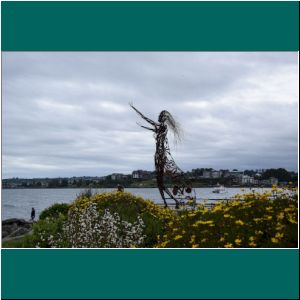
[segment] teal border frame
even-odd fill
[[[173,249],[164,249],[94,250],[60,250],[56,249],[42,250],[25,250],[2,250],[2,298],[7,299],[41,299],[45,298],[76,299],[195,299],[203,298],[208,299],[298,299],[298,250],[253,250],[193,249],[189,250]]]
[[[63,1],[55,2],[3,2],[2,3],[2,51],[148,51],[293,51],[299,51],[299,27],[298,2],[204,2],[97,2],[67,2]]]
[[[2,299],[52,299],[56,298],[73,299],[138,299],[198,299],[255,298],[272,299],[297,299],[299,294],[299,249],[142,249],[119,250],[115,249],[72,250],[50,249],[1,249]],[[1,3],[2,19],[2,51],[299,51],[299,2],[7,2]]]

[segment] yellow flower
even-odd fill
[[[205,238],[200,241],[203,243],[207,241],[208,240]]]
[[[245,224],[244,223],[242,220],[238,220],[234,222],[236,223],[234,224],[241,225],[241,226]]]
[[[284,213],[282,212],[278,214],[277,217],[278,220],[282,220],[284,217]]]
[[[266,210],[269,211],[273,210],[273,208],[271,207],[266,207]]]
[[[192,245],[195,241],[196,236],[194,235],[192,235],[191,238],[190,242]]]
[[[228,244],[224,245],[225,248],[233,248],[233,245],[230,243],[226,243]]]
[[[164,247],[170,242],[168,241],[164,241],[166,242],[162,242],[160,245],[160,247]]]
[[[174,237],[174,240],[178,240],[182,238],[182,235],[178,235]]]
[[[213,224],[213,220],[212,222],[211,220],[205,221],[200,220],[196,222],[193,224],[194,227],[202,224],[202,225]]]
[[[225,240],[224,236],[223,238],[222,236],[219,241],[222,242],[226,241]]]
[[[251,236],[250,235],[249,240],[253,242],[255,239],[255,237]]]
[[[191,246],[193,247],[191,248],[198,248],[199,246],[199,244],[195,244]]]
[[[255,242],[251,242],[250,241],[249,246],[254,247],[258,246],[257,245]]]
[[[227,218],[231,216],[229,214],[225,214],[224,217],[225,218]]]
[[[274,243],[278,243],[280,241],[278,239],[273,237],[272,239],[271,237],[271,241]]]
[[[235,243],[238,245],[240,245],[242,241],[241,239],[235,239]]]
[[[288,221],[293,224],[297,224],[297,221],[291,218],[289,218]]]
[[[222,205],[216,205],[213,210],[215,212],[222,210]]]
[[[275,238],[281,239],[282,237],[283,239],[284,234],[282,233],[277,232],[275,236]]]
[[[279,223],[278,223],[276,227],[277,232],[278,231],[282,230],[285,226],[283,224]]]
[[[206,224],[213,224],[213,221],[212,220],[208,220],[207,222],[206,220]]]
[[[231,206],[238,206],[240,203],[240,201],[236,200],[232,202],[231,201]]]

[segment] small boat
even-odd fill
[[[218,186],[211,192],[216,193],[226,193],[227,191],[224,186],[220,185],[221,186]]]

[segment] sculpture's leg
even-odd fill
[[[170,197],[171,198],[175,201],[175,208],[178,209],[179,209],[179,202],[172,194],[168,189],[164,187],[164,190]]]
[[[168,207],[165,197],[164,192],[164,188],[159,187],[159,191],[164,202],[165,206],[166,209]]]

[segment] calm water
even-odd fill
[[[69,189],[6,189],[2,190],[2,220],[10,218],[20,218],[29,219],[30,217],[31,208],[35,207],[37,218],[41,211],[55,203],[71,203],[84,189]],[[200,203],[205,199],[212,199],[229,198],[239,193],[242,194],[251,192],[249,188],[242,189],[240,188],[227,188],[225,194],[218,194],[212,193],[213,188],[196,188],[195,190],[197,198],[197,202]],[[150,199],[157,203],[162,203],[158,189],[154,188],[129,188],[125,190],[139,196],[141,196],[146,199]],[[92,189],[93,193],[108,192],[116,189]],[[267,188],[264,189],[260,188],[255,190],[261,192],[268,190]]]

